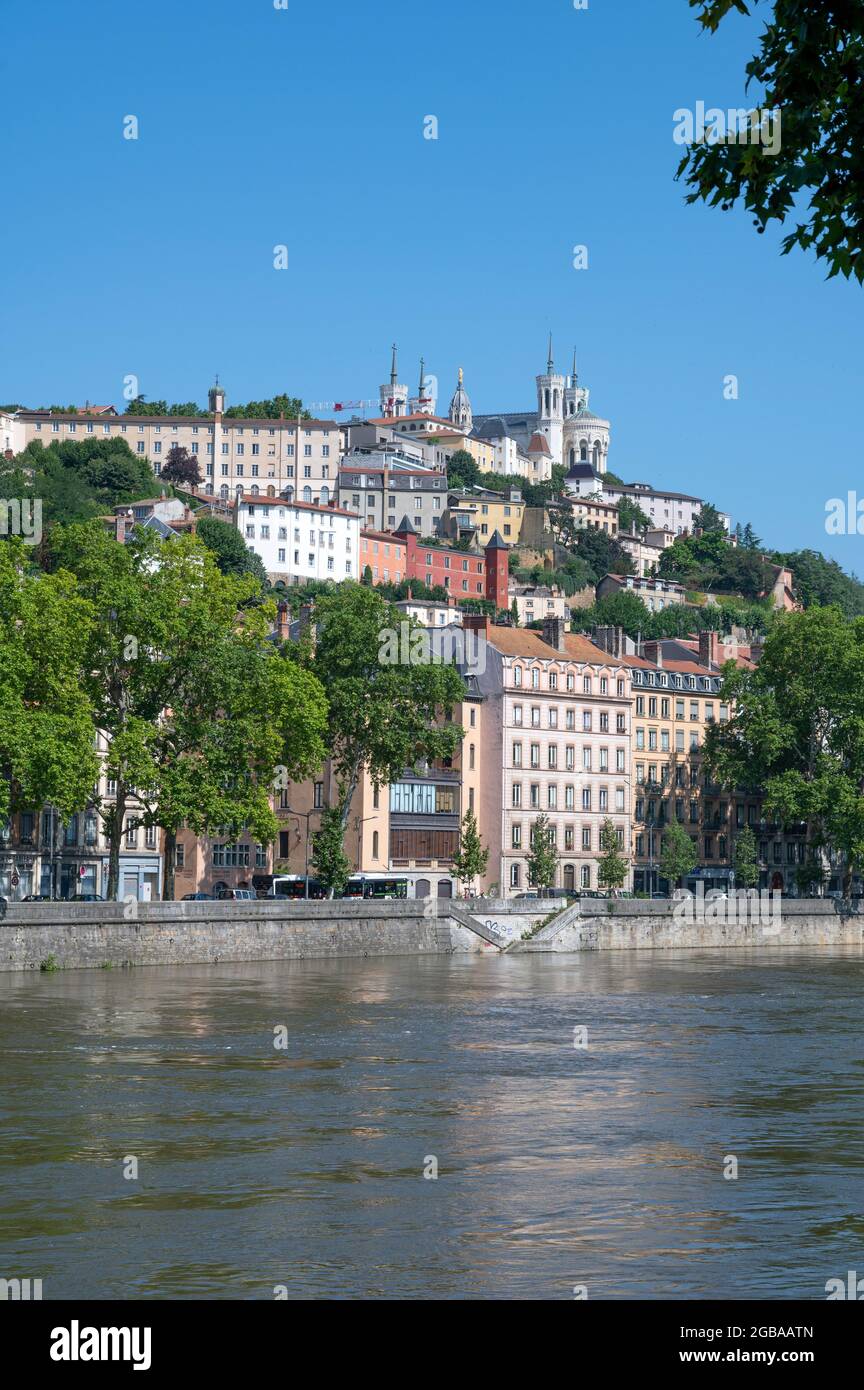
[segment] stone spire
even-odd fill
[[[551,376],[554,370],[552,334],[550,330],[549,336],[548,347],[547,374]]]
[[[471,405],[463,384],[463,371],[461,366],[458,371],[458,381],[457,388],[451,400],[449,410],[449,420],[460,428],[471,431],[473,420]]]

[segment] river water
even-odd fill
[[[592,1298],[824,1298],[826,1280],[864,1269],[864,1032],[864,956],[858,948],[369,959],[0,975],[0,1042],[3,1058],[0,1140],[0,1277],[42,1278],[44,1298],[572,1298],[578,1285]]]

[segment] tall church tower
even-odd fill
[[[566,377],[555,373],[552,346],[552,336],[550,332],[549,339],[547,369],[545,374],[536,376],[538,401],[537,430],[546,437],[549,447],[552,464],[561,464],[563,448],[564,396]]]
[[[398,383],[397,348],[395,342],[392,346],[392,353],[390,381],[381,385],[380,390],[380,405],[381,415],[388,418],[402,417],[406,414],[408,394],[408,389],[406,385]]]
[[[564,409],[565,419],[571,418],[581,409],[588,409],[589,392],[587,388],[580,388],[578,380],[576,350],[574,346],[572,369],[564,394]]]
[[[425,369],[425,361],[421,356],[420,363],[418,390],[416,397],[412,397],[409,402],[409,410],[411,414],[421,414],[434,415],[437,401],[437,378],[431,374],[427,375]]]
[[[463,371],[461,366],[458,371],[458,381],[457,388],[451,400],[449,410],[449,418],[452,423],[467,432],[471,431],[473,418],[470,402],[463,384]]]

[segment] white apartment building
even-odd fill
[[[573,891],[597,889],[601,827],[607,818],[613,822],[624,855],[629,853],[631,801],[630,751],[631,679],[627,667],[580,635],[567,633],[561,620],[548,619],[543,633],[489,625],[487,618],[465,616],[464,623],[486,635],[485,664],[481,661],[475,684],[485,703],[481,752],[480,818],[491,851],[487,877],[504,897],[530,890],[527,859],[534,822],[545,813],[559,856],[556,886]]]
[[[312,579],[337,581],[360,578],[360,519],[358,515],[333,505],[326,506],[303,501],[246,495],[237,497],[236,525],[247,546],[258,555],[273,582],[302,583]]]
[[[203,493],[232,500],[240,493],[272,497],[281,496],[325,504],[334,496],[342,447],[341,427],[333,420],[257,419],[226,417],[224,388],[215,385],[209,392],[210,415],[190,417],[94,414],[82,410],[77,413],[21,412],[14,418],[25,445],[35,438],[47,446],[55,439],[123,438],[133,452],[148,459],[158,476],[171,448],[178,444],[199,459]]]
[[[0,413],[0,456],[14,456],[22,451],[26,443],[26,433],[24,424],[17,414]]]

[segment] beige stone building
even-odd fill
[[[559,857],[555,886],[572,891],[597,889],[601,826],[607,818],[613,822],[623,854],[630,854],[630,673],[627,667],[584,637],[567,632],[560,620],[549,620],[543,633],[490,625],[486,617],[466,616],[464,625],[480,632],[486,652],[475,681],[483,702],[479,825],[491,855],[484,886],[507,896],[530,890],[528,863],[532,829],[538,817],[546,814]]]
[[[216,385],[209,391],[209,415],[194,417],[115,415],[84,413],[19,412],[16,420],[25,444],[35,439],[47,446],[55,440],[78,440],[88,438],[122,438],[133,452],[149,460],[157,477],[172,447],[178,444],[199,460],[202,493],[228,500],[242,493],[267,497],[283,496],[326,505],[334,495],[337,484],[342,435],[339,424],[331,420],[257,420],[225,416],[225,389]]]

